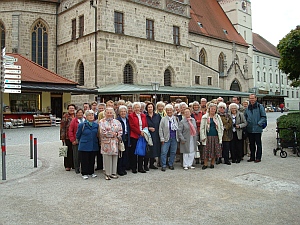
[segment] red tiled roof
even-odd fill
[[[190,9],[191,19],[189,25],[189,30],[191,33],[195,33],[206,36],[227,41],[246,46],[248,45],[241,35],[238,33],[225,13],[222,8],[216,0],[190,0],[191,10]],[[201,23],[203,27],[201,29],[198,23]],[[224,33],[224,30],[226,30],[227,34]]]
[[[19,54],[11,53],[7,53],[7,55],[17,58],[19,60],[14,64],[16,65],[20,65],[22,73],[21,74],[21,81],[28,82],[48,83],[59,84],[77,84],[77,83],[58,75],[30,60],[26,58]]]
[[[275,46],[258,34],[254,33],[253,34],[253,46],[254,51],[255,51],[263,53],[277,57],[280,57],[280,54]]]

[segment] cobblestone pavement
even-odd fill
[[[7,165],[7,181],[0,181],[0,224],[165,224],[287,224],[299,224],[300,188],[299,164],[300,158],[296,157],[288,149],[288,157],[284,159],[279,156],[274,156],[272,151],[276,144],[275,120],[281,113],[268,113],[268,125],[263,134],[263,158],[261,163],[249,163],[244,160],[240,164],[226,165],[218,165],[213,169],[201,170],[198,164],[195,170],[184,171],[177,162],[174,171],[168,170],[164,172],[157,170],[152,170],[146,174],[131,174],[121,177],[117,180],[105,181],[102,171],[97,171],[98,177],[84,180],[73,171],[69,172],[64,171],[63,164],[63,159],[58,157],[58,150],[59,144],[58,127],[17,130],[8,130]],[[33,169],[33,161],[29,159],[29,145],[27,141],[31,132],[38,138],[38,146],[39,156],[38,168]],[[21,142],[14,142],[15,137]]]

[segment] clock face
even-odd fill
[[[246,2],[244,0],[242,3],[242,8],[245,12],[246,8]]]

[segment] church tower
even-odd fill
[[[238,32],[244,39],[249,45],[248,53],[250,58],[252,58],[253,54],[253,48],[252,25],[251,4],[250,0],[217,0],[221,6],[235,28]]]

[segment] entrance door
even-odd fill
[[[56,117],[62,118],[62,96],[60,97],[55,97],[51,96],[51,109],[52,109],[51,113],[54,115],[56,115]]]

